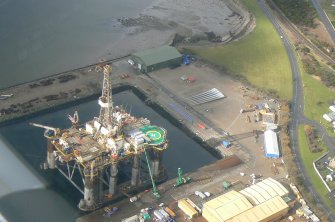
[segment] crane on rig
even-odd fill
[[[73,127],[76,127],[78,125],[79,119],[78,111],[75,111],[73,116],[69,115],[68,116],[69,121],[70,120]]]
[[[40,124],[34,123],[30,123],[30,125],[41,128],[44,128],[45,129],[44,136],[47,138],[53,138],[60,135],[60,129],[58,128],[56,128]]]
[[[154,182],[153,178],[150,165],[148,157],[146,151],[146,149],[144,149],[144,153],[145,153],[146,160],[148,167],[149,172],[152,184],[153,189],[152,190],[153,195],[157,198],[160,198],[160,194],[159,194],[155,184],[155,180]]]

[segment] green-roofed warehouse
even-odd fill
[[[179,66],[182,62],[182,56],[178,51],[176,48],[169,46],[161,46],[163,47],[154,48],[139,52],[134,53],[131,55],[131,59],[133,63],[133,65],[139,69],[142,73],[146,73],[163,68],[170,67]]]

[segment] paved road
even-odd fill
[[[311,0],[320,18],[320,19],[325,26],[329,34],[332,39],[334,44],[335,44],[335,31],[331,23],[327,17],[326,13],[325,13],[320,4],[319,0]]]
[[[329,137],[324,128],[317,123],[306,118],[303,113],[304,103],[303,90],[300,72],[294,52],[294,50],[289,42],[287,37],[272,14],[271,10],[268,6],[263,0],[257,1],[264,12],[273,24],[277,31],[279,35],[283,36],[282,39],[290,61],[293,78],[293,87],[292,112],[291,116],[292,120],[290,126],[290,136],[292,147],[293,154],[299,170],[302,174],[303,179],[306,186],[313,196],[319,208],[321,208],[326,212],[328,212],[328,216],[330,221],[335,221],[335,217],[327,208],[324,204],[321,199],[318,195],[315,188],[313,187],[305,169],[303,166],[303,164],[299,149],[298,132],[298,128],[299,124],[308,124],[312,125],[317,128],[317,130],[326,136],[323,137],[325,143],[328,147],[333,148],[335,143],[333,139]]]
[[[330,57],[325,53],[318,47],[313,43],[303,34],[300,31],[296,26],[289,21],[287,17],[286,18],[276,4],[271,1],[267,2],[272,5],[271,6],[275,13],[274,15],[278,23],[281,27],[285,27],[285,29],[290,31],[296,38],[310,48],[318,55],[327,62],[332,63],[330,64],[335,64],[335,60]]]

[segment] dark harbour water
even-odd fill
[[[15,202],[19,196],[29,198],[33,204],[35,199],[31,199],[32,194],[44,199],[48,196],[54,196],[55,192],[62,195],[58,198],[52,198],[56,201],[45,208],[54,207],[56,211],[60,204],[62,196],[67,201],[62,206],[66,206],[69,218],[73,217],[79,213],[75,208],[81,195],[67,180],[57,172],[53,173],[47,172],[40,170],[40,164],[46,157],[46,141],[43,136],[43,130],[29,125],[29,121],[62,128],[70,127],[70,123],[67,118],[67,114],[73,114],[75,110],[78,110],[81,124],[98,115],[99,108],[96,99],[66,108],[44,114],[10,125],[0,128],[0,133],[31,166],[39,174],[47,180],[49,184],[49,190],[43,190],[31,192],[16,193],[16,194],[0,199],[0,208],[7,209],[7,211],[12,211],[11,207],[8,203]],[[146,105],[131,91],[124,91],[114,95],[113,100],[116,105],[122,105],[135,116],[141,116],[149,118],[152,124],[164,127],[168,131],[169,149],[164,153],[163,162],[170,178],[176,177],[177,169],[180,166],[184,172],[189,172],[207,164],[214,162],[217,159],[209,153],[202,147],[183,132],[164,118],[154,110]],[[28,211],[23,214],[28,215],[32,212]],[[47,214],[42,215],[47,216]]]

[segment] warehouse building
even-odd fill
[[[203,205],[203,207],[202,214],[205,219],[210,222],[222,222],[226,221],[243,212],[252,208],[253,206],[247,199],[247,198],[238,192],[233,190],[207,202]]]
[[[179,66],[182,62],[182,56],[178,51],[176,48],[169,46],[161,46],[163,47],[154,48],[139,52],[133,53],[130,60],[128,60],[129,63],[134,66],[138,69],[143,73],[147,73],[160,69],[170,67],[174,67]]]
[[[278,144],[278,140],[277,135],[274,131],[270,130],[266,130],[264,133],[264,138],[265,152],[265,156],[269,158],[279,158],[280,156]]]
[[[245,189],[239,192],[235,191],[231,191],[207,202],[203,205],[202,214],[205,219],[209,222],[265,222],[276,221],[285,216],[288,212],[289,207],[283,198],[288,196],[289,192],[282,184],[272,178],[268,178]]]
[[[273,221],[277,221],[281,218],[288,213],[289,206],[288,208],[288,206],[285,202],[280,196],[277,196],[273,198],[266,201],[261,204],[254,207],[238,215],[230,220],[227,221],[232,222],[260,222]]]
[[[275,197],[279,196],[283,198],[289,194],[289,192],[282,184],[275,180],[271,178],[268,178],[264,180],[248,187],[240,191],[240,193],[244,195],[253,205],[258,205],[271,199]]]

